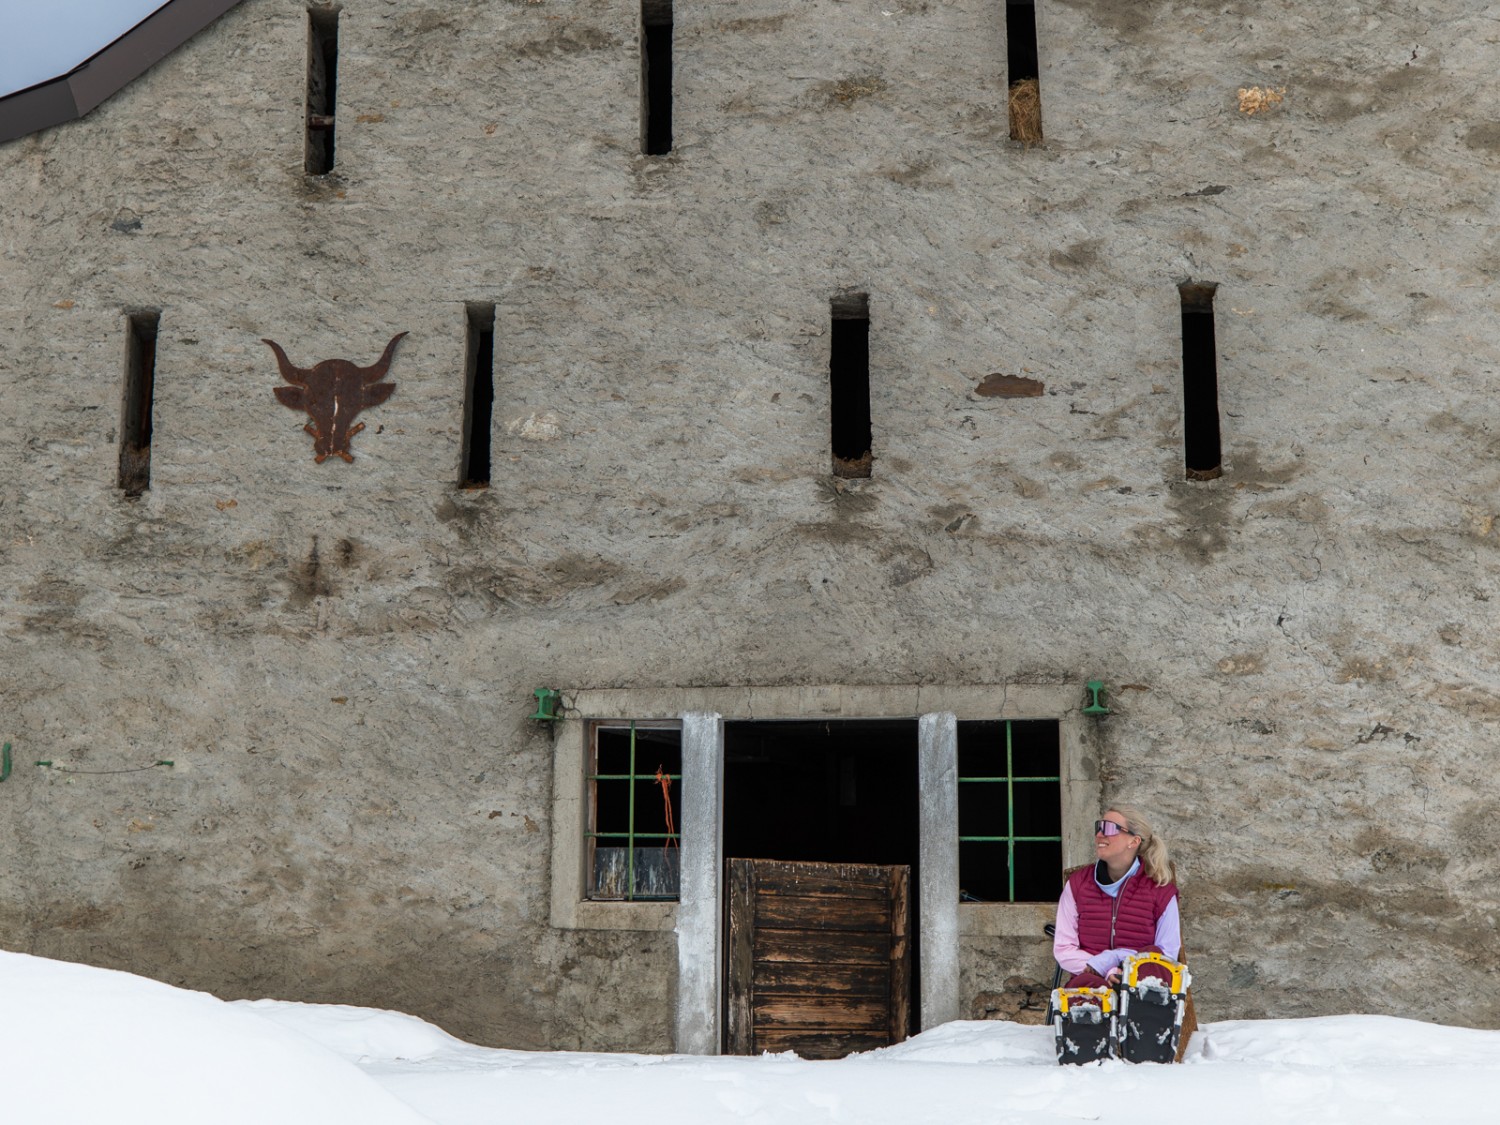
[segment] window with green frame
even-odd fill
[[[1061,845],[1060,730],[1056,720],[959,721],[958,726],[959,872],[962,902],[1024,902],[1055,901],[1060,893],[1062,872]]]
[[[595,900],[636,901],[671,901],[679,898],[679,833],[681,802],[681,728],[677,721],[601,720],[589,723],[588,754],[587,898]]]

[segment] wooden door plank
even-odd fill
[[[889,1005],[888,1042],[897,1043],[906,1040],[910,1026],[910,949],[909,930],[910,908],[910,868],[905,865],[891,868],[890,877],[891,932],[891,956],[889,974]]]
[[[752,953],[754,937],[753,917],[754,869],[747,860],[730,859],[728,863],[727,889],[729,908],[726,957],[726,1053],[733,1055],[749,1055],[755,1053],[754,1031],[751,1010],[754,982]]]
[[[808,930],[890,931],[890,903],[888,886],[882,899],[853,899],[834,896],[796,896],[792,895],[760,896],[756,897],[754,921],[757,928]]]
[[[824,995],[886,996],[891,988],[889,966],[876,964],[804,964],[789,962],[756,962],[754,968],[755,991],[757,995],[785,994],[792,992],[806,992]]]
[[[816,876],[810,873],[794,877],[787,877],[777,872],[763,869],[758,871],[759,885],[763,894],[826,895],[854,898],[883,898],[888,890],[888,876],[880,879],[847,879],[828,873]]]
[[[760,890],[762,896],[834,897],[840,900],[862,899],[874,901],[885,901],[889,892],[888,882],[879,886],[860,883],[850,883],[830,879],[819,882],[808,880],[787,881],[778,886],[768,886],[762,883]]]
[[[887,879],[887,868],[880,865],[786,861],[750,860],[759,866],[758,873],[763,883],[768,881],[780,885],[805,880],[816,882],[830,879],[839,881],[876,887],[885,886]]]
[[[884,997],[877,997],[765,996],[757,994],[752,1005],[753,1017],[757,1030],[768,1027],[794,1027],[808,1029],[842,1029],[885,1033],[889,1021],[888,1004]]]
[[[754,956],[756,961],[826,964],[875,964],[888,965],[890,957],[891,934],[887,933],[851,932],[812,932],[781,930],[758,930],[755,935]]]

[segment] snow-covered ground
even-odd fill
[[[1488,1119],[1500,1072],[1500,1032],[1446,1027],[1378,1016],[1344,1015],[1316,1019],[1219,1022],[1200,1028],[1182,1066],[1136,1066],[1115,1062],[1080,1068],[1056,1066],[1048,1029],[992,1021],[945,1024],[899,1046],[834,1062],[803,1061],[789,1055],[741,1058],[522,1052],[473,1047],[412,1016],[367,1009],[270,1001],[228,1002],[121,973],[0,951],[0,1115],[8,1125],[267,1125],[509,1125],[745,1125],[848,1122],[852,1125],[990,1125],[1086,1121],[1155,1125],[1167,1122],[1382,1123]]]

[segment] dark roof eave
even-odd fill
[[[238,0],[173,0],[67,74],[0,98],[0,144],[84,116],[242,1]]]

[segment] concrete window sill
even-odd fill
[[[677,917],[677,904],[673,902],[627,902],[579,901],[554,911],[553,926],[569,929],[669,932],[675,929]]]
[[[996,936],[1044,939],[1043,926],[1055,920],[1056,903],[961,903],[959,907],[959,932],[963,937]]]

